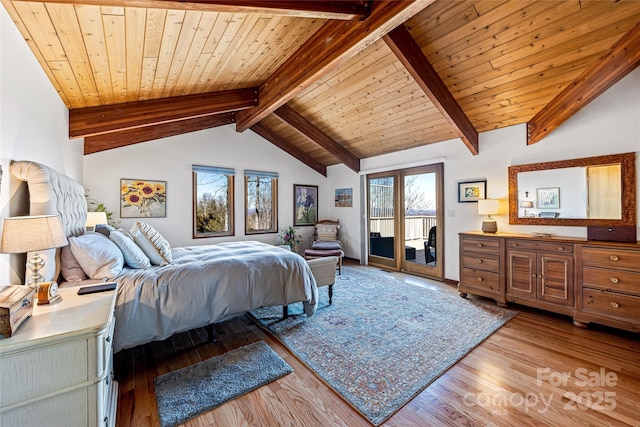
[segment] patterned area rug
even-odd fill
[[[162,427],[176,426],[193,417],[271,382],[294,371],[272,348],[262,341],[256,342],[195,364],[160,376],[154,379],[158,412]]]
[[[249,315],[271,332],[326,383],[340,394],[374,425],[379,425],[425,388],[465,355],[513,317],[517,312],[492,305],[465,299],[454,294],[405,283],[378,270],[344,267],[334,286],[333,305],[328,306],[327,287],[319,288],[320,302],[316,315],[309,317],[302,313],[302,304],[290,305],[291,316],[283,321],[281,307],[269,307],[254,311]]]

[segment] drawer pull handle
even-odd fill
[[[477,277],[478,282],[482,282],[483,280],[483,278],[481,277]]]
[[[478,259],[478,263],[481,264],[483,263],[483,260],[482,259]]]
[[[618,261],[619,259],[620,258],[616,255],[612,255],[608,258],[612,261]]]
[[[563,251],[564,249],[564,247],[558,247],[559,252],[560,251]]]
[[[478,243],[477,246],[481,248],[482,246],[483,248],[483,244],[482,243]]]
[[[617,302],[613,301],[610,303],[611,307],[615,308],[619,308],[619,304]]]
[[[610,282],[615,283],[619,283],[619,279],[616,277],[610,277]]]

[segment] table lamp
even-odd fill
[[[95,231],[95,226],[99,224],[108,224],[106,212],[96,211],[91,212],[87,212],[87,220],[85,225],[86,229],[91,231]]]
[[[494,218],[491,217],[492,214],[499,214],[499,200],[489,199],[479,199],[478,202],[478,215],[487,215],[487,218],[483,222],[482,227],[482,231],[486,233],[497,233],[497,224]]]
[[[60,247],[67,245],[68,243],[60,217],[56,215],[44,215],[40,216],[25,216],[5,218],[3,223],[2,236],[0,243],[0,253],[6,253],[10,254],[34,252],[33,256],[29,259],[28,264],[32,273],[27,285],[38,290],[39,283],[43,281],[43,277],[39,274],[40,269],[44,267],[45,263],[38,253],[38,251]]]
[[[520,202],[520,207],[523,208],[524,208],[524,217],[528,217],[529,215],[527,210],[533,208],[533,201],[528,201],[524,200]]]

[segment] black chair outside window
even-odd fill
[[[436,261],[436,226],[433,226],[429,231],[428,236],[428,240],[424,242],[425,260],[426,264]],[[433,249],[433,252],[430,250]]]

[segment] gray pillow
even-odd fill
[[[115,230],[115,228],[109,225],[105,224],[97,224],[94,229],[94,231],[102,234],[106,236],[107,237],[109,237],[111,232]]]
[[[69,282],[80,281],[87,279],[87,275],[86,274],[74,256],[69,245],[66,245],[61,250],[61,254],[60,258],[61,262],[61,273],[64,279]]]
[[[311,248],[315,250],[342,250],[341,243],[337,241],[330,242],[328,241],[317,241],[315,242],[314,242]]]
[[[122,271],[124,264],[124,258],[122,253],[116,244],[103,235],[99,233],[89,231],[82,235],[75,237],[69,237],[69,245],[74,256],[86,274],[92,279],[111,279]]]
[[[108,238],[115,243],[119,248],[123,255],[125,263],[130,267],[135,269],[146,268],[151,266],[150,260],[134,241],[132,236],[124,229],[112,230]]]

